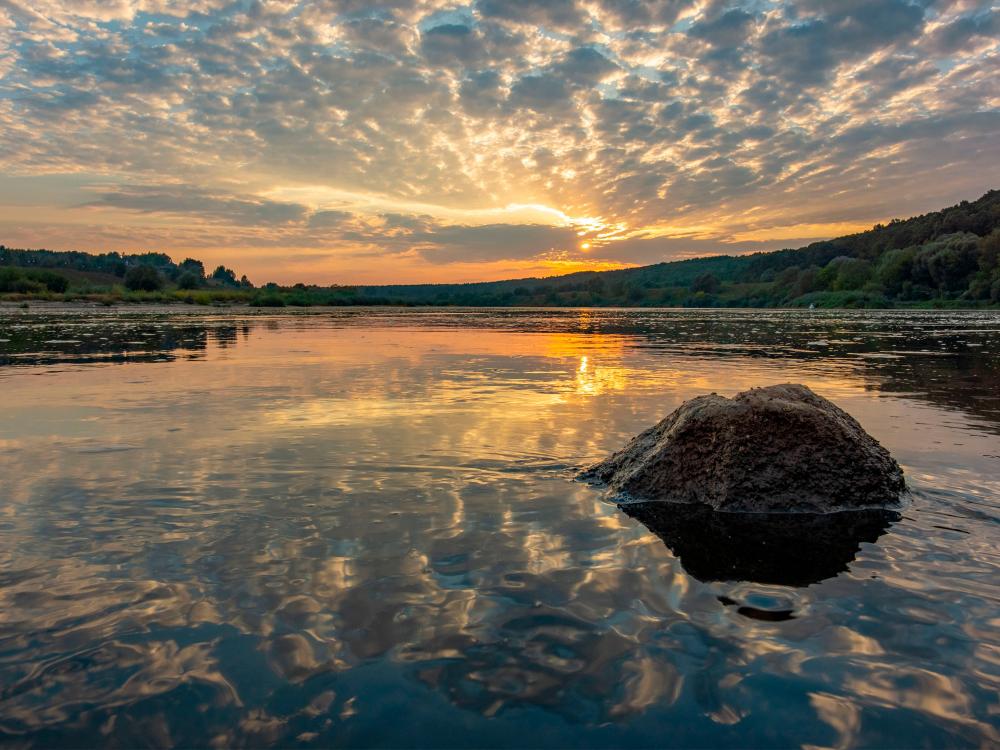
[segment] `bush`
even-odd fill
[[[0,292],[24,293],[28,293],[44,291],[45,286],[37,282],[29,280],[23,272],[15,268],[0,268]]]
[[[26,277],[32,281],[41,283],[50,291],[58,293],[65,293],[69,287],[70,282],[68,278],[55,272],[47,270],[31,270],[26,272]]]
[[[62,275],[48,270],[12,268],[0,268],[0,292],[6,292],[26,294],[38,294],[48,292],[65,293],[69,286],[69,279]]]
[[[124,281],[127,288],[133,291],[156,291],[162,288],[163,284],[163,279],[157,270],[151,266],[143,265],[138,265],[130,268],[126,273]]]
[[[279,295],[273,294],[268,294],[253,298],[249,304],[254,307],[285,307],[285,301]]]
[[[819,308],[874,308],[879,309],[891,307],[891,302],[882,294],[862,292],[855,290],[845,290],[841,291],[819,291],[806,294],[793,300],[791,305],[795,307],[807,307],[812,304]]]
[[[183,273],[179,278],[177,283],[180,289],[189,290],[197,289],[200,286],[201,280],[195,273],[189,271]]]

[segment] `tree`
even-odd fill
[[[836,278],[833,283],[833,290],[854,290],[862,288],[872,275],[872,266],[868,261],[859,259],[848,259],[838,265]]]
[[[622,294],[625,303],[636,303],[643,299],[644,295],[644,290],[639,284],[633,281],[628,281],[623,284],[622,290]]]
[[[180,271],[183,273],[191,273],[199,280],[205,278],[205,269],[202,261],[190,258],[186,258],[179,266]]]
[[[791,289],[789,297],[793,299],[816,290],[818,286],[819,269],[813,266],[802,270]]]
[[[237,285],[237,279],[234,271],[220,264],[214,271],[211,278],[226,285]]]
[[[153,252],[147,252],[130,256],[131,261],[138,264],[150,266],[162,271],[167,271],[176,270],[176,267],[171,258],[167,255],[163,253]]]
[[[1000,267],[1000,227],[993,230],[990,234],[983,237],[978,241],[979,251],[979,264],[981,269],[988,272]]]
[[[914,248],[894,249],[885,253],[880,260],[875,274],[875,278],[889,296],[897,297],[903,294],[904,285],[912,283],[911,273],[913,262],[916,252]]]
[[[961,291],[967,287],[971,276],[979,267],[979,238],[971,234],[956,233],[944,236],[923,246],[914,260],[914,276],[924,283],[937,288],[941,293]]]
[[[200,286],[201,278],[192,271],[184,271],[178,279],[178,288],[186,290],[191,290],[196,289]]]
[[[137,265],[132,267],[126,272],[124,281],[127,288],[134,291],[156,291],[163,287],[163,279],[159,272],[153,267],[149,265]]]
[[[692,281],[691,288],[692,292],[697,293],[702,292],[706,294],[715,294],[721,289],[721,283],[717,277],[711,272],[707,272],[699,275]]]
[[[788,290],[794,285],[798,278],[801,270],[798,266],[791,266],[782,270],[774,276],[773,282],[776,288],[780,290]]]

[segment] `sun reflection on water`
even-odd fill
[[[995,387],[1000,381],[995,340],[966,324],[952,337],[953,357],[858,358],[856,349],[922,351],[921,319],[741,317],[739,313],[575,311],[479,316],[475,311],[388,312],[182,320],[133,316],[78,321],[107,332],[106,343],[43,348],[35,340],[86,341],[61,320],[38,319],[37,340],[0,316],[0,337],[19,347],[0,371],[7,417],[0,424],[0,734],[21,744],[293,745],[413,745],[413,726],[464,745],[523,743],[525,720],[545,745],[641,745],[653,736],[687,746],[766,744],[842,747],[916,743],[986,745],[997,742],[998,557]],[[573,478],[577,471],[694,395],[799,379],[844,406],[901,459],[914,490],[913,505],[876,542],[859,542],[841,573],[807,586],[697,578],[663,540]],[[147,352],[121,357],[115,338],[150,342]],[[964,395],[936,385],[947,378],[964,383]],[[849,341],[818,350],[807,343]]]

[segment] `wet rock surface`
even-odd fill
[[[636,436],[622,450],[583,472],[581,479],[606,485],[612,495],[622,502],[664,501],[673,503],[702,504],[718,511],[753,513],[828,513],[836,511],[898,507],[905,485],[901,469],[892,456],[847,413],[801,384],[785,384],[744,391],[731,399],[712,394],[691,399],[653,427]]]

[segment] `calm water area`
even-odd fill
[[[990,747],[1000,742],[1000,314],[993,312],[638,310],[311,309],[303,311],[6,307],[0,315],[0,744],[16,747],[298,747]],[[761,566],[762,532],[713,520],[634,519],[574,476],[692,397],[784,382],[802,382],[854,415],[902,464],[912,495],[894,521],[874,527],[837,529],[834,544],[781,542]]]

